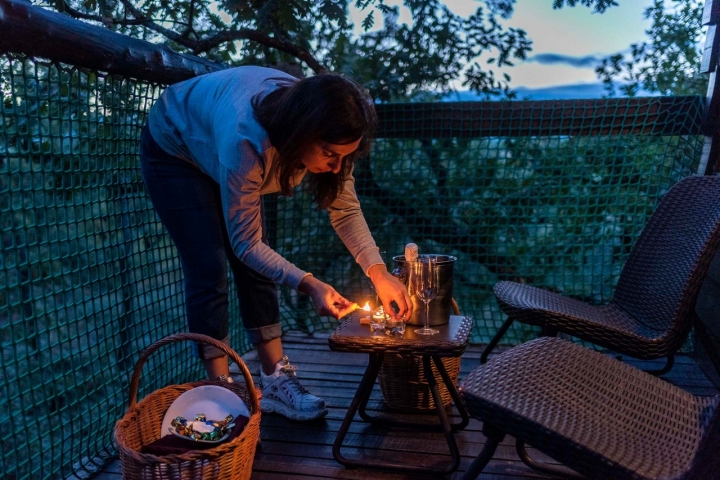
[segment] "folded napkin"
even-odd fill
[[[173,454],[183,454],[193,450],[206,450],[217,447],[219,445],[230,441],[240,435],[249,421],[249,418],[243,415],[238,415],[233,421],[235,425],[226,439],[221,442],[209,443],[193,441],[190,439],[182,438],[172,434],[163,437],[141,448],[140,453],[151,454],[158,456],[163,456]]]

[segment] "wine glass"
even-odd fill
[[[423,302],[425,307],[425,327],[415,330],[415,333],[422,335],[429,335],[438,334],[438,330],[430,328],[429,323],[429,302],[434,299],[438,292],[438,277],[437,258],[434,256],[420,256],[417,261],[412,263],[412,271],[411,276],[412,288],[417,298]]]

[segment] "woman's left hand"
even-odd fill
[[[378,264],[370,267],[368,273],[379,297],[382,302],[385,312],[397,315],[408,319],[412,316],[413,310],[413,304],[406,286],[401,283],[400,280],[388,272],[386,266]],[[397,306],[397,310],[392,308],[393,302]]]

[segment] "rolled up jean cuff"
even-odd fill
[[[228,355],[218,348],[212,345],[205,344],[193,343],[192,346],[192,351],[193,355],[204,360],[208,360],[221,357]],[[219,341],[225,344],[230,347],[229,336],[226,336],[225,338]]]
[[[278,338],[282,337],[282,330],[280,322],[275,324],[254,328],[246,329],[248,339],[252,345],[257,345]]]

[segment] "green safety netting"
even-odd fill
[[[87,476],[114,454],[111,431],[126,409],[129,374],[140,351],[155,340],[184,329],[182,279],[178,259],[145,194],[137,163],[138,138],[146,113],[163,86],[6,53],[0,56],[0,84],[3,94],[0,127],[0,217],[3,247],[0,256],[0,389],[0,472],[12,479]],[[680,115],[662,120],[626,109],[605,111],[603,122],[623,121],[625,125],[648,125],[650,134],[634,135],[621,130],[572,130],[573,123],[599,121],[551,102],[524,102],[527,114],[513,108],[507,123],[501,111],[472,108],[464,123],[454,121],[465,106],[452,104],[437,111],[404,105],[382,105],[383,121],[371,157],[356,166],[356,187],[368,223],[380,248],[387,252],[389,268],[408,242],[418,243],[421,252],[456,255],[454,296],[463,314],[475,318],[472,342],[487,341],[504,319],[492,296],[492,286],[500,279],[524,281],[596,303],[608,301],[630,248],[661,196],[679,179],[697,172],[704,138],[698,133],[703,102],[698,98],[665,99],[665,103],[681,102]],[[265,198],[269,241],[278,252],[357,302],[374,299],[368,280],[333,232],[324,212],[316,211],[303,190],[291,198],[272,196]],[[140,396],[163,386],[200,377],[200,368],[183,345],[159,351],[145,367]],[[310,333],[332,329],[336,320],[317,317],[308,298],[282,288],[280,296],[283,327]],[[242,353],[249,349],[231,296],[231,334],[233,348]],[[518,322],[503,340],[519,344],[536,333]],[[547,128],[548,121],[568,116],[562,129]]]

